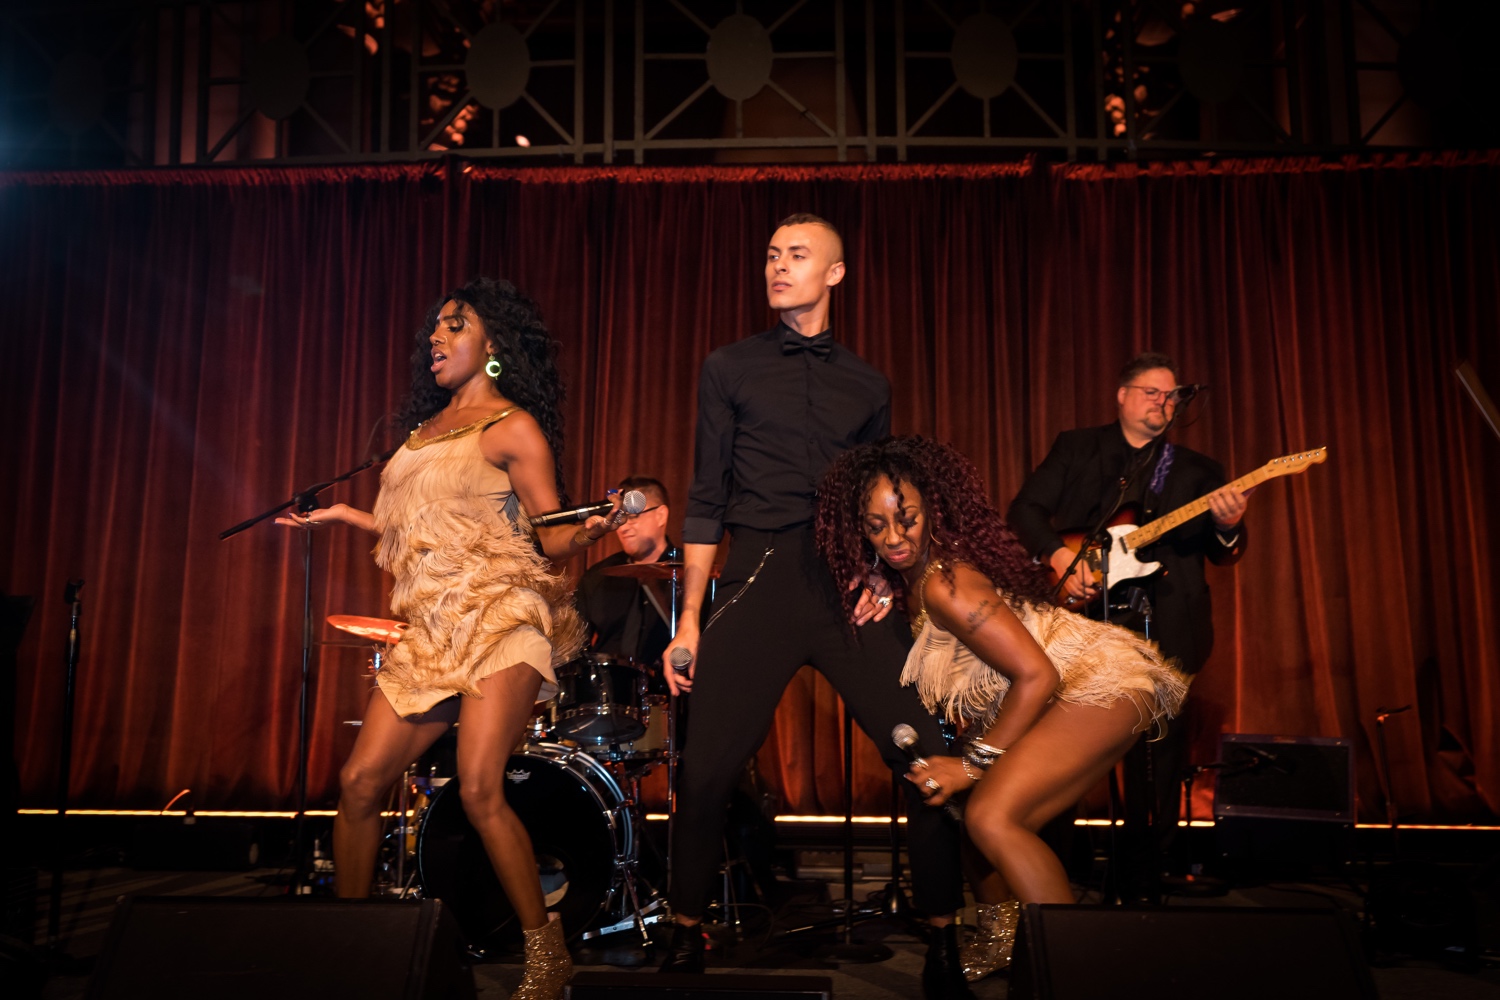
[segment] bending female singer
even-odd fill
[[[852,448],[834,464],[819,490],[818,544],[852,606],[852,585],[878,564],[905,605],[916,640],[901,677],[933,712],[965,726],[966,749],[961,757],[933,755],[907,773],[934,807],[968,791],[965,817],[976,898],[980,904],[979,938],[964,956],[968,978],[976,979],[1008,962],[1019,902],[1075,903],[1063,864],[1036,833],[1045,823],[1079,801],[1124,755],[1142,730],[1179,709],[1187,680],[1163,660],[1155,646],[1128,631],[1053,607],[1049,582],[990,503],[971,464],[951,448],[914,436]]]
[[[377,676],[355,745],[340,773],[341,793],[334,829],[338,896],[368,896],[381,832],[380,807],[395,780],[455,721],[461,722],[456,755],[462,802],[525,932],[525,974],[515,998],[558,998],[572,970],[560,923],[549,922],[529,835],[503,797],[503,767],[535,704],[557,691],[553,666],[576,655],[583,633],[566,581],[535,548],[558,561],[573,556],[617,526],[618,512],[577,525],[531,530],[525,512],[557,509],[563,492],[556,464],[562,449],[562,387],[555,363],[557,347],[530,300],[508,283],[479,277],[446,297],[431,309],[417,338],[411,391],[400,420],[411,436],[385,466],[373,513],[338,504],[276,521],[305,529],[338,521],[379,535],[375,561],[395,576],[391,609],[410,625]]]

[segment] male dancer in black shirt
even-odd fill
[[[814,549],[815,487],[833,459],[852,446],[889,435],[889,383],[884,376],[834,340],[828,326],[831,290],[844,276],[843,247],[836,229],[816,216],[801,214],[787,218],[770,238],[765,267],[768,299],[782,321],[776,328],[717,350],[704,361],[700,381],[694,476],[684,528],[684,593],[678,631],[667,655],[680,646],[694,657],[685,675],[666,670],[675,694],[692,692],[692,729],[679,778],[671,895],[676,924],[664,971],[702,971],[704,939],[699,927],[718,861],[727,800],[743,765],[764,739],[785,686],[800,667],[809,663],[828,677],[895,772],[904,773],[909,765],[889,739],[894,725],[911,724],[926,749],[944,746],[937,722],[898,680],[911,639],[906,622],[888,616],[891,598],[867,592],[856,609],[857,639],[844,620],[833,580]],[[934,930],[922,978],[926,997],[972,997],[960,967],[953,915],[963,904],[957,827],[945,814],[922,804],[913,784],[901,782],[911,796],[908,823],[914,905],[928,915]],[[727,527],[733,539],[710,616],[699,619],[716,547]]]

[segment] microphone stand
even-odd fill
[[[57,818],[54,831],[53,862],[49,895],[47,949],[57,958],[60,949],[60,927],[63,889],[66,817],[70,802],[70,779],[77,668],[80,646],[81,590],[84,580],[68,580],[65,589],[64,601],[70,606],[70,620],[65,659],[65,684],[57,795]]]
[[[889,947],[879,942],[860,943],[852,940],[855,923],[892,916],[907,916],[904,898],[899,891],[899,838],[895,806],[899,798],[899,776],[893,775],[893,792],[891,824],[892,870],[888,890],[895,889],[884,907],[857,906],[854,900],[854,842],[852,770],[853,716],[848,704],[844,701],[842,714],[843,730],[843,757],[845,812],[843,827],[844,896],[841,916],[785,930],[776,939],[782,940],[838,926],[841,931],[839,940],[819,950],[821,956],[842,964],[870,964],[887,960],[894,954]]]
[[[305,864],[305,821],[307,806],[307,778],[309,751],[310,670],[313,647],[312,579],[313,533],[311,529],[303,529],[303,620],[299,692],[297,801],[294,831],[294,869],[288,885],[288,895],[301,895],[307,875]],[[387,460],[399,449],[400,445],[381,454],[369,458],[360,465],[325,482],[316,483],[296,493],[292,497],[221,532],[218,537],[225,540],[290,508],[303,515],[318,508],[317,495]]]

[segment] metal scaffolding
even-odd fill
[[[0,167],[30,168],[409,161],[450,154],[542,164],[1009,160],[1035,151],[1069,161],[1141,160],[1205,155],[1328,154],[1452,144],[1428,110],[1456,99],[1444,73],[1443,44],[1413,0],[1276,0],[1182,3],[1146,0],[490,0],[124,0],[10,5],[0,19]]]

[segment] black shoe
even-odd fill
[[[958,936],[958,925],[950,924],[943,927],[930,927],[929,947],[925,958],[922,975],[923,1000],[976,1000],[963,971]]]
[[[659,970],[663,973],[683,973],[702,974],[705,970],[705,935],[701,924],[687,925],[674,922],[667,954]]]

